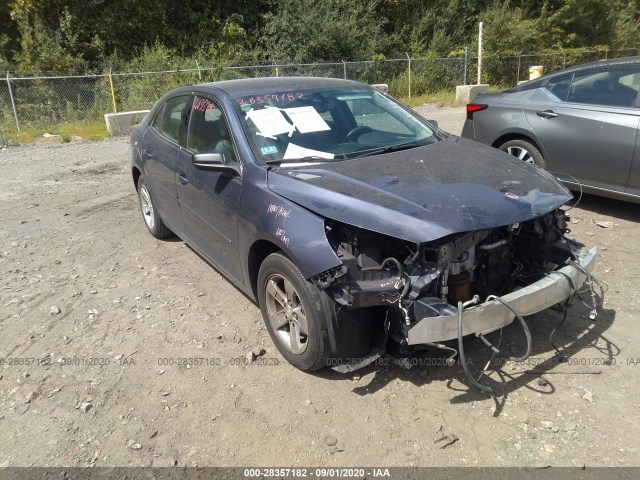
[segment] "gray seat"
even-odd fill
[[[229,131],[226,123],[222,117],[221,119],[217,121],[217,128],[218,132],[217,141],[213,149],[220,152],[224,155],[225,163],[237,162],[233,148]]]

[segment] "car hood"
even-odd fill
[[[324,217],[369,230],[416,243],[428,242],[450,234],[506,225],[527,220],[548,212],[567,202],[573,196],[551,174],[497,150],[472,141],[452,136],[435,144],[392,153],[341,161],[299,166],[283,165],[268,172],[268,185],[273,192]]]

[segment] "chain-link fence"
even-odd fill
[[[568,67],[601,60],[640,55],[640,47],[631,49],[611,50],[568,50],[544,53],[526,54],[509,57],[499,57],[489,54],[483,55],[482,74],[482,83],[487,83],[493,86],[507,87],[515,85],[520,81],[529,80],[529,68],[533,66],[542,66],[545,74],[561,70]],[[469,83],[476,83],[477,77],[477,57],[471,57],[468,63],[468,73]]]
[[[13,130],[22,127],[42,127],[68,122],[100,120],[106,112],[148,109],[165,93],[174,87],[221,80],[275,76],[313,76],[350,79],[370,83],[388,83],[391,95],[404,97],[452,87],[464,81],[464,59],[458,58],[428,59],[415,59],[407,58],[352,62],[288,64],[275,63],[256,65],[215,67],[153,72],[117,73],[45,77],[13,77],[8,74],[0,83],[0,130]]]
[[[278,63],[238,66],[224,66],[166,71],[125,73],[119,72],[84,75],[42,77],[13,77],[8,73],[0,82],[0,131],[11,131],[29,127],[45,127],[71,122],[100,120],[106,112],[148,109],[165,93],[174,87],[221,80],[275,76],[314,76],[350,79],[370,83],[388,83],[391,95],[398,97],[410,97],[447,89],[466,83],[475,83],[477,76],[477,58],[457,58],[411,58],[348,62],[290,64]],[[482,82],[495,86],[510,86],[528,78],[529,66],[542,65],[546,73],[589,61],[639,54],[640,50],[618,51],[571,51],[497,58],[490,55],[483,56]]]

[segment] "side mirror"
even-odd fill
[[[436,120],[428,119],[427,121],[431,124],[437,128],[439,128],[438,122]]]
[[[219,152],[212,152],[208,153],[198,153],[193,155],[192,160],[193,167],[203,170],[217,171],[237,174],[238,170],[232,166],[225,163],[224,154]]]

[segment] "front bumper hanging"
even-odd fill
[[[575,267],[570,265],[552,272],[537,282],[500,297],[523,316],[532,315],[564,301],[571,296],[573,290],[582,286],[587,278],[585,274]],[[484,335],[500,329],[513,322],[515,316],[513,312],[502,303],[496,300],[492,300],[483,304],[469,307],[463,311],[463,335]],[[458,338],[458,315],[446,315],[448,316],[427,317],[416,322],[408,331],[407,344],[412,345],[441,342]],[[595,269],[597,254],[597,246],[587,251],[581,250],[578,254],[578,262],[580,266],[590,273]],[[567,277],[571,278],[572,286]]]

